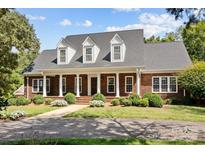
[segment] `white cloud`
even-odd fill
[[[43,16],[34,16],[29,14],[25,16],[31,20],[36,20],[43,21],[47,18]]]
[[[135,12],[141,10],[138,8],[114,8],[113,11],[114,13],[119,12]]]
[[[87,27],[87,28],[92,26],[93,24],[91,21],[87,20],[85,20],[83,24],[82,25],[82,26]]]
[[[68,26],[72,25],[72,22],[68,19],[63,19],[60,23],[60,25],[64,26]]]
[[[181,25],[184,23],[180,20],[176,21],[173,16],[170,15],[166,13],[164,14],[159,15],[155,14],[147,13],[143,13],[138,17],[139,21],[139,23],[123,26],[122,27],[118,26],[107,26],[106,31],[124,30],[131,29],[144,29],[145,37],[149,37],[153,35],[158,35],[164,33],[171,32],[175,30]]]

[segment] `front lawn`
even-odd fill
[[[167,105],[162,108],[158,108],[146,107],[148,108],[142,107],[124,107],[118,106],[114,107],[106,106],[108,107],[96,108],[88,107],[80,110],[76,112],[71,113],[65,116],[65,117],[84,118],[133,118],[150,119],[154,119],[175,120],[194,121],[201,122],[205,122],[205,108],[201,107],[186,106],[180,105]]]
[[[205,141],[186,141],[178,140],[174,141],[164,140],[143,139],[130,138],[118,139],[99,139],[91,138],[87,139],[83,138],[51,138],[53,139],[33,140],[26,140],[12,141],[0,142],[0,145],[204,145],[205,143]]]
[[[7,111],[6,112],[10,114],[10,113],[15,111],[18,110],[24,111],[26,114],[26,116],[33,116],[47,112],[60,108],[58,107],[54,107],[47,105],[41,104],[43,105],[39,105],[29,104],[31,105],[19,106],[11,106],[7,107]]]

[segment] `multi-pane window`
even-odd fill
[[[61,63],[65,63],[66,61],[66,50],[60,50],[60,61]]]
[[[85,61],[88,62],[92,62],[92,58],[93,60],[92,55],[93,55],[92,52],[92,47],[87,47],[85,50]]]
[[[66,80],[65,76],[62,80],[62,85],[63,93],[66,93]]]
[[[114,60],[121,60],[121,46],[119,45],[115,45],[113,51],[113,56]]]
[[[177,91],[177,78],[173,76],[164,76],[160,77],[153,77],[152,82],[152,91],[155,92],[170,93],[176,93]]]
[[[107,92],[110,93],[114,93],[115,91],[115,77],[108,77],[107,80]]]
[[[33,79],[32,82],[32,92],[38,93],[42,93],[43,91],[43,79]],[[50,90],[50,80],[48,79],[46,79],[46,91],[49,92]]]
[[[133,90],[133,76],[126,76],[125,79],[125,92],[128,93],[132,92]]]
[[[82,77],[79,77],[79,90],[81,94],[82,92]],[[77,77],[75,77],[75,85],[74,89],[76,90],[74,90],[76,94],[77,92]]]

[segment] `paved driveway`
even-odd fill
[[[178,139],[183,140],[205,140],[205,123],[200,123],[173,121],[164,121],[148,120],[126,119],[65,119],[57,117],[55,118],[47,118],[43,117],[45,118],[25,119],[20,121],[0,123],[0,140],[3,141],[8,140],[41,138],[60,137],[67,137],[90,138],[107,138],[138,137],[160,139],[167,139],[174,140]]]

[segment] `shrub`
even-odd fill
[[[149,93],[145,93],[144,97],[142,98],[147,98],[149,102],[149,106],[154,107],[162,107],[163,105],[163,100],[160,95],[156,94]]]
[[[121,97],[118,98],[118,99],[120,103],[120,105],[123,105],[123,100],[127,98]]]
[[[136,94],[131,94],[128,98],[132,103],[132,105],[137,106],[139,105],[139,101],[140,97]]]
[[[28,99],[22,96],[23,97],[18,97],[16,101],[16,104],[17,106],[22,105],[27,105],[31,103],[32,102]]]
[[[164,104],[170,105],[171,103],[172,105],[172,99],[169,98],[164,100]]]
[[[49,104],[52,106],[59,106],[59,107],[63,106],[67,106],[68,105],[67,101],[63,100],[55,100]]]
[[[0,112],[0,119],[3,119],[4,120],[8,118],[8,116],[7,112]]]
[[[170,104],[177,105],[194,105],[195,104],[195,100],[194,102],[193,98],[187,96],[185,97],[174,97],[170,98]]]
[[[16,120],[22,117],[25,117],[26,115],[27,114],[23,111],[18,110],[13,112],[9,115],[9,118],[12,120]]]
[[[115,106],[120,105],[120,103],[119,99],[115,98],[117,99],[113,99],[111,102],[112,105]]]
[[[9,100],[8,98],[8,105],[11,106],[16,105],[16,100],[18,99],[14,98],[10,98]]]
[[[76,98],[75,94],[71,93],[67,93],[64,98],[67,102],[69,104],[74,104],[76,102]]]
[[[43,96],[41,95],[35,95],[32,100],[33,100],[33,103],[36,104],[43,104],[45,100]]]
[[[93,100],[89,102],[91,108],[92,107],[104,107],[104,102],[101,100]]]
[[[128,99],[123,99],[123,103],[121,103],[125,106],[131,106],[132,104],[132,102]]]
[[[8,100],[4,98],[1,98],[0,96],[0,111],[5,110],[6,110],[6,108],[8,105]]]
[[[190,92],[192,98],[193,98],[200,101],[204,99],[205,99],[205,67],[205,63],[204,61],[202,62],[198,62],[196,63],[191,67],[179,74],[179,76],[178,81],[181,86],[185,89]]]
[[[148,98],[141,98],[143,99],[139,99],[139,106],[144,107],[148,107],[149,106],[149,102]]]
[[[51,103],[52,101],[53,103],[53,99],[51,98],[47,98],[46,97],[45,102],[46,105],[50,105]]]
[[[93,95],[92,100],[100,100],[104,102],[105,102],[105,96],[104,95],[100,93],[95,93],[97,94]]]

